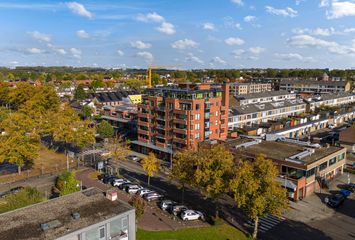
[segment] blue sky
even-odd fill
[[[111,67],[145,67],[149,64],[175,66],[188,69],[197,68],[249,68],[253,67],[302,68],[355,68],[355,0],[143,0],[58,1],[18,1],[2,0],[0,4],[0,66],[41,65],[47,66],[58,65]]]

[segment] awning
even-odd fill
[[[163,148],[156,146],[152,144],[145,143],[137,141],[133,141],[130,143],[145,147],[159,151],[167,153],[172,154],[172,150],[168,148]]]
[[[291,181],[287,179],[280,177],[276,179],[278,180],[276,181],[279,181],[283,187],[285,187],[294,191],[294,193],[297,189],[297,185],[295,184]]]

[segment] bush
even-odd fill
[[[136,220],[137,221],[139,220],[144,213],[145,207],[145,202],[140,196],[136,195],[133,195],[129,201],[129,204],[135,208]]]
[[[76,192],[80,190],[79,182],[75,177],[75,172],[66,171],[59,175],[56,182],[56,187],[59,191],[61,196]]]
[[[44,196],[35,188],[29,187],[25,187],[25,188],[16,193],[12,194],[9,195],[4,198],[3,204],[0,204],[0,213],[2,213],[20,208],[37,203],[41,202],[45,200]]]

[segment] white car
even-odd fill
[[[135,194],[138,190],[142,189],[142,187],[138,185],[131,185],[127,187],[126,188],[126,192],[130,194]]]
[[[137,162],[141,159],[137,156],[135,155],[131,155],[127,156],[127,159],[135,162]]]
[[[191,220],[196,220],[201,219],[199,220],[204,220],[204,216],[202,212],[193,210],[188,210],[181,212],[181,216],[180,214],[182,220],[186,221]]]
[[[138,190],[136,194],[142,197],[143,197],[143,195],[148,193],[153,192],[153,191],[149,189],[144,188],[139,190]]]
[[[118,187],[124,183],[130,183],[130,181],[125,179],[115,179],[112,183],[113,186]]]

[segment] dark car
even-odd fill
[[[188,208],[184,205],[174,205],[170,207],[169,212],[176,216],[180,215],[181,213],[182,212],[188,210]]]
[[[7,195],[16,193],[22,190],[23,189],[25,188],[21,186],[17,186],[19,187],[15,187],[7,191],[0,193],[0,198],[6,197]]]
[[[114,176],[110,176],[108,177],[107,177],[103,179],[103,183],[107,184],[110,183],[116,179],[118,178]]]
[[[327,204],[331,207],[336,208],[340,206],[344,201],[345,200],[345,196],[343,194],[339,193],[332,195],[329,199]]]
[[[354,192],[355,190],[355,184],[351,183],[349,184],[344,185],[340,188],[347,190],[351,192]]]

